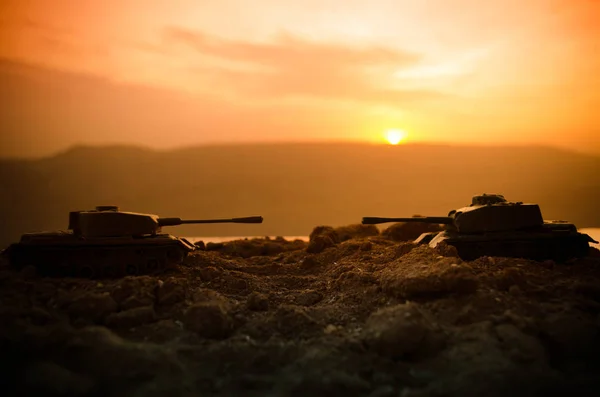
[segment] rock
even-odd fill
[[[326,236],[330,238],[334,243],[339,243],[338,235],[333,227],[327,226],[316,226],[312,231],[309,236],[309,242],[313,241],[317,236]]]
[[[155,321],[156,317],[154,309],[151,305],[144,307],[138,307],[128,310],[111,314],[107,317],[105,322],[108,327],[115,328],[132,328]]]
[[[372,242],[368,241],[365,242],[360,245],[360,250],[363,251],[370,251],[373,249],[373,245]]]
[[[500,271],[496,278],[496,283],[499,290],[507,291],[513,286],[522,287],[527,284],[526,276],[522,270],[515,267],[507,267]]]
[[[212,266],[207,266],[209,267],[204,267],[199,269],[200,276],[202,280],[202,281],[209,282],[220,277],[222,277],[221,276],[223,272],[221,269],[216,268]]]
[[[157,301],[159,305],[172,305],[180,302],[185,300],[186,295],[185,290],[181,284],[174,278],[169,278],[158,288],[157,295]]]
[[[442,241],[436,245],[435,250],[437,252],[441,255],[445,257],[450,257],[459,258],[458,249],[454,246]]]
[[[441,348],[443,339],[440,334],[436,335],[434,326],[426,318],[422,311],[413,304],[402,304],[378,310],[368,318],[363,335],[363,339],[369,347],[382,356],[394,359],[414,359]]]
[[[461,294],[470,294],[476,292],[479,284],[477,279],[471,272],[467,266],[460,266],[456,264],[450,266],[445,270],[440,273],[440,277],[443,283],[445,292]]]
[[[138,307],[153,305],[156,299],[156,290],[158,286],[156,280],[151,277],[147,276],[136,277],[128,276],[118,282],[117,286],[111,291],[111,295],[118,304],[122,310],[126,310]]]
[[[72,319],[79,319],[96,323],[102,323],[108,315],[117,311],[118,305],[108,293],[87,293],[80,296],[68,306],[68,312]]]
[[[316,254],[314,253],[321,253],[326,249],[332,247],[336,244],[334,240],[329,236],[325,235],[319,235],[311,239],[305,252]]]
[[[297,296],[295,300],[297,305],[304,306],[311,306],[319,302],[323,299],[323,295],[320,293],[316,291],[313,290],[309,290],[304,292]]]
[[[338,235],[335,229],[329,226],[319,226],[314,228],[309,237],[309,243],[306,249],[306,252],[315,254],[322,252],[327,248],[335,246],[340,240]]]
[[[270,321],[277,330],[284,335],[299,335],[306,331],[310,331],[321,330],[322,328],[316,320],[307,313],[306,309],[293,305],[281,305],[272,316]]]
[[[301,267],[306,270],[308,270],[316,267],[321,265],[321,264],[315,255],[308,255],[302,260],[301,265]]]
[[[224,277],[228,287],[234,290],[239,292],[247,290],[249,286],[247,281],[243,279],[232,276],[231,276]]]
[[[184,324],[186,328],[205,338],[212,339],[225,339],[233,333],[233,322],[227,311],[226,305],[219,302],[205,302],[195,304],[189,307],[184,314]]]
[[[249,295],[247,300],[246,305],[249,310],[258,311],[267,311],[269,308],[269,300],[267,296],[258,292],[254,292]]]

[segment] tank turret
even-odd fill
[[[422,222],[447,225],[447,228],[459,233],[469,234],[527,229],[543,226],[544,222],[540,208],[537,204],[525,204],[521,202],[507,202],[502,195],[484,195],[473,196],[471,206],[450,211],[447,217],[423,217],[401,218],[387,218],[367,217],[363,218],[363,224],[375,224],[391,222]]]
[[[463,259],[472,259],[482,256],[496,256],[519,257],[535,259],[553,259],[562,261],[572,257],[579,257],[588,255],[590,242],[597,242],[588,235],[577,232],[575,225],[565,221],[544,221],[539,204],[507,201],[501,194],[484,194],[474,196],[469,206],[450,211],[448,216],[434,217],[389,218],[373,217],[363,217],[362,224],[377,224],[391,222],[421,222],[445,225],[445,231],[438,233],[426,233],[419,237],[415,242],[428,244],[433,247],[442,242],[455,246]]]
[[[148,274],[159,272],[172,265],[181,263],[188,254],[196,249],[195,245],[185,239],[162,233],[162,227],[188,224],[239,223],[263,223],[263,218],[259,216],[241,218],[189,220],[178,218],[164,218],[157,215],[122,211],[116,206],[99,206],[92,210],[69,212],[68,230],[45,232],[27,233],[21,236],[20,242],[9,246],[3,253],[14,267],[34,266],[43,276],[75,276],[87,278],[104,277],[118,277],[127,275]]]
[[[147,235],[156,235],[161,233],[164,226],[175,226],[185,224],[239,223],[262,223],[263,218],[259,216],[255,216],[242,218],[218,219],[190,220],[186,220],[179,218],[162,218],[157,215],[140,213],[119,211],[119,208],[115,206],[98,206],[95,210],[70,212],[69,219],[69,229],[79,236],[86,237],[142,236]]]

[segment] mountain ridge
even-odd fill
[[[505,144],[507,145],[472,143],[474,144],[435,142],[411,142],[398,145],[391,145],[380,143],[361,141],[348,141],[324,140],[322,141],[278,141],[256,142],[251,141],[236,143],[225,142],[221,143],[210,142],[204,144],[190,145],[161,149],[138,144],[114,143],[94,145],[90,144],[80,144],[71,146],[59,151],[41,156],[29,157],[25,156],[15,157],[0,156],[0,162],[21,161],[33,161],[46,160],[69,155],[79,152],[99,152],[109,150],[126,150],[150,153],[163,153],[186,152],[195,150],[227,148],[254,147],[272,147],[325,146],[354,147],[358,146],[369,147],[386,147],[392,150],[396,150],[416,148],[442,148],[459,150],[464,149],[499,150],[542,150],[553,151],[557,153],[577,155],[577,156],[600,159],[600,155],[557,146],[545,145]]]

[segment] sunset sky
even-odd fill
[[[37,156],[50,154],[77,144],[139,144],[159,148],[220,142],[335,140],[382,142],[386,129],[403,129],[411,142],[544,144],[600,154],[600,0],[452,0],[363,0],[244,1],[240,0],[3,0],[0,4],[0,93],[2,101],[0,156]]]

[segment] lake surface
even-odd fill
[[[235,240],[249,239],[258,238],[265,238],[265,236],[227,236],[225,237],[184,237],[188,240],[193,243],[198,241],[202,241],[206,243],[212,242],[213,243],[225,242]],[[305,241],[309,241],[309,236],[280,236],[287,240],[292,240],[299,239]],[[278,238],[277,236],[267,236],[272,239]]]
[[[216,243],[248,238],[248,239],[257,238],[263,238],[266,236],[231,236],[227,237],[185,237],[190,241],[194,243],[198,241],[203,241],[206,243],[211,242]],[[600,241],[600,228],[580,228],[579,232],[587,234],[591,236],[595,241]],[[287,240],[292,240],[299,239],[305,241],[309,240],[309,236],[281,236]],[[600,244],[595,244],[593,243],[590,245],[600,248]],[[272,239],[276,239],[276,236],[268,236]]]

